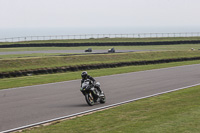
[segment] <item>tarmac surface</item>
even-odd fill
[[[200,83],[200,64],[192,65],[159,69],[136,72],[99,77],[94,78],[101,83],[101,88],[105,93],[108,101],[104,104],[99,104],[92,106],[88,106],[86,102],[84,97],[80,91],[80,80],[76,80],[63,82],[39,85],[25,87],[0,90],[0,132],[3,131],[27,125],[44,121],[64,116],[81,112],[125,101],[167,91],[196,84]],[[92,72],[90,75],[92,76]]]
[[[72,54],[76,54],[81,53],[81,54],[86,53],[84,54],[93,53],[108,53],[108,51],[106,50],[94,50],[91,52],[86,52],[83,50],[45,50],[43,51],[18,51],[4,52],[0,52],[0,55],[6,55],[21,54],[29,54],[44,53],[53,53],[51,54],[56,53],[63,53],[70,54],[68,53]],[[151,50],[116,50],[117,53],[132,52],[147,51],[153,51]]]

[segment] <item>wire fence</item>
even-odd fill
[[[90,34],[72,35],[63,35],[45,36],[30,36],[18,37],[4,38],[0,39],[0,42],[16,42],[33,41],[51,40],[65,40],[86,39],[92,39],[109,38],[152,38],[169,37],[200,37],[200,32],[183,32],[181,33],[143,33],[125,34]]]

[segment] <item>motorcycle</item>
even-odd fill
[[[94,86],[94,83],[93,85],[89,79],[87,80],[85,80],[82,84],[82,86],[80,90],[83,94],[85,97],[85,99],[88,104],[88,105],[92,106],[96,103],[102,103],[102,104],[106,102],[106,98],[104,93],[103,92],[100,96],[100,93],[96,87],[100,87],[100,83],[98,81]]]

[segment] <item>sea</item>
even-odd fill
[[[52,36],[71,35],[76,35],[95,34],[134,34],[153,33],[188,33],[188,35],[191,33],[196,32],[200,32],[200,26],[193,26],[177,27],[173,26],[169,27],[145,27],[139,26],[141,27],[59,27],[57,28],[53,27],[43,28],[45,27],[35,28],[0,28],[0,40],[2,40],[5,38],[23,37],[38,36]]]

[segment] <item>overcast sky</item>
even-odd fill
[[[200,0],[0,0],[0,28],[37,28],[44,27],[42,28],[55,27],[130,27],[145,26],[149,27],[154,26],[167,26],[185,26],[200,27]]]

